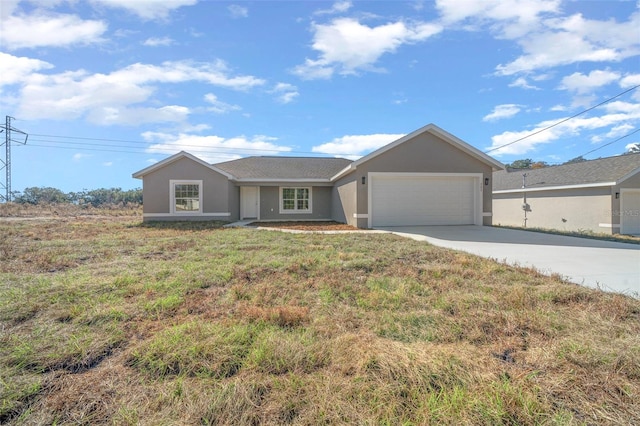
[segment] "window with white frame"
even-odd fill
[[[172,212],[176,214],[191,213],[202,213],[202,181],[171,181]]]
[[[311,187],[280,187],[280,213],[312,213],[311,204]]]

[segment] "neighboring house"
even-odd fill
[[[493,179],[493,223],[497,225],[522,226],[573,231],[589,231],[605,233],[640,234],[640,154],[629,154],[619,156],[530,170],[508,170],[495,172]]]
[[[355,161],[338,158],[294,157],[251,157],[214,164],[209,164],[186,152],[181,152],[136,173],[132,177],[143,179],[143,206],[144,220],[197,220],[218,219],[230,221],[250,219],[263,220],[334,220],[362,228],[379,226],[464,224],[491,225],[492,205],[491,190],[493,171],[503,169],[502,164],[433,124],[429,124]]]

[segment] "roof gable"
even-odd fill
[[[526,174],[526,187],[530,189],[564,187],[568,186],[573,187],[607,186],[616,185],[640,172],[640,154],[630,154],[569,164],[535,169],[507,170],[494,172],[493,179],[493,191],[506,191],[521,190],[523,185],[523,174]]]
[[[229,179],[233,179],[234,178],[231,174],[212,165],[198,158],[191,154],[184,151],[182,151],[169,157],[135,173],[132,176],[139,179],[143,178],[144,176],[170,164],[182,158],[186,158],[206,167],[214,171],[223,175]]]
[[[460,139],[431,123],[413,132],[408,134],[397,140],[386,145],[355,161],[335,175],[332,180],[337,179],[355,170],[360,165],[422,134],[428,132],[434,135],[457,148],[463,152],[473,157],[490,166],[494,170],[501,170],[505,168],[503,164]]]

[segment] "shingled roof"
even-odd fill
[[[494,172],[493,177],[493,192],[521,189],[523,182],[523,174],[526,173],[526,187],[531,189],[561,186],[584,186],[611,183],[617,183],[633,174],[640,172],[640,154],[630,154],[556,166],[552,166],[539,169],[512,169]]]
[[[255,156],[214,164],[214,166],[242,180],[321,180],[328,180],[350,164],[351,160],[340,158],[294,157]]]

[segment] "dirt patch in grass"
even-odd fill
[[[254,222],[249,225],[250,226],[272,228],[311,231],[360,231],[361,229],[350,225],[333,221],[296,221],[294,222]]]

